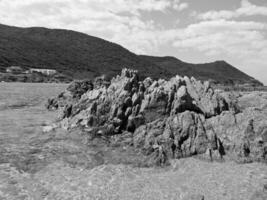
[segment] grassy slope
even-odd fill
[[[254,79],[245,74],[224,62],[217,62],[197,65],[186,63],[172,57],[159,57],[139,56],[116,44],[78,32],[66,30],[39,28],[21,28],[8,26],[0,24],[0,71],[4,71],[7,66],[14,65],[18,65],[27,67],[46,68],[51,68],[77,79],[91,78],[103,74],[107,74],[112,76],[119,73],[123,67],[133,67],[141,72],[144,77],[149,76],[156,78],[166,78],[178,74],[192,76],[203,79],[214,79],[220,82],[246,82]]]

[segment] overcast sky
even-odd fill
[[[225,60],[236,67],[263,82],[267,85],[267,0],[0,0],[0,23],[11,25],[26,27],[33,26],[42,26],[52,28],[59,28],[70,29],[79,31],[115,42],[138,54],[146,54],[162,56],[169,55],[174,56],[186,62],[200,63],[218,60]]]

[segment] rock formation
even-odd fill
[[[238,103],[238,97],[216,91],[210,86],[209,82],[202,82],[192,78],[176,76],[167,81],[162,79],[154,80],[147,78],[141,81],[136,70],[123,69],[120,75],[107,82],[100,78],[93,82],[85,82],[73,83],[64,93],[60,94],[58,98],[49,100],[47,108],[61,108],[60,123],[61,127],[69,130],[79,127],[89,135],[94,136],[103,136],[109,138],[110,142],[119,145],[132,146],[152,158],[158,164],[162,164],[166,163],[168,159],[185,157],[204,153],[208,150],[218,150],[220,155],[224,155],[226,150],[241,158],[266,159],[266,137],[267,129],[264,125],[263,119],[267,119],[267,113],[266,115],[252,108],[240,109]]]

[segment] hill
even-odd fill
[[[145,75],[151,75],[154,77],[160,75],[164,70],[148,61],[140,59],[137,55],[118,45],[107,41],[78,32],[67,30],[50,29],[42,28],[22,28],[0,25],[0,68],[2,72],[5,68],[11,65],[16,65],[37,68],[51,68],[77,79],[91,78],[103,74],[109,74],[113,75],[119,73],[123,67],[127,66],[134,67]]]
[[[218,61],[213,63],[201,64],[193,64],[185,63],[173,57],[162,57],[140,56],[133,53],[119,45],[102,39],[85,34],[69,30],[54,29],[50,29],[38,27],[30,28],[22,28],[3,25],[0,24],[0,72],[4,72],[5,68],[12,65],[18,65],[24,67],[56,69],[59,72],[76,79],[83,79],[92,78],[104,74],[112,76],[119,73],[123,67],[131,67],[140,71],[144,77],[149,76],[153,78],[168,78],[176,74],[191,76],[202,79],[215,79],[214,81],[220,83],[254,83],[259,86],[261,83],[230,65],[223,61]]]
[[[168,69],[168,72],[172,74],[177,74],[186,75],[190,77],[192,76],[198,79],[203,80],[209,80],[216,83],[221,83],[229,85],[230,84],[245,84],[245,83],[249,84],[262,85],[259,81],[249,76],[228,63],[224,61],[217,61],[209,63],[197,64],[193,64],[184,62],[174,57],[168,56],[164,57],[144,56],[146,55],[140,57],[146,60],[154,63],[163,68]]]

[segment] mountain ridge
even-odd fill
[[[184,76],[191,76],[203,80],[211,80],[216,83],[225,84],[246,84],[263,85],[259,81],[238,70],[226,62],[217,61],[213,63],[199,64],[192,64],[184,62],[174,57],[168,56],[162,57],[138,55],[115,43],[107,41],[103,39],[78,32],[70,30],[58,29],[51,29],[39,27],[22,28],[0,24],[0,72],[4,72],[5,68],[13,65],[17,65],[25,67],[40,68],[48,68],[55,69],[60,72],[75,79],[90,79],[105,74],[109,76],[113,76],[121,71],[123,67],[133,68],[141,72],[144,78],[148,76],[155,78],[169,78],[177,74]],[[218,76],[217,68],[222,68]],[[229,69],[232,74],[226,73]],[[214,68],[209,67],[214,66]]]
[[[219,60],[207,63],[202,63],[198,64],[188,63],[176,58],[176,57],[169,56],[157,57],[153,56],[141,55],[143,58],[152,61],[158,65],[162,67],[168,67],[168,70],[173,74],[174,74],[178,67],[180,72],[180,73],[186,75],[190,77],[192,76],[199,79],[204,80],[209,80],[218,83],[223,82],[227,84],[233,84],[237,82],[242,82],[242,80],[246,79],[252,82],[256,81],[255,80],[254,78],[246,74],[240,70],[223,60]],[[226,75],[226,73],[229,78],[227,80]]]

